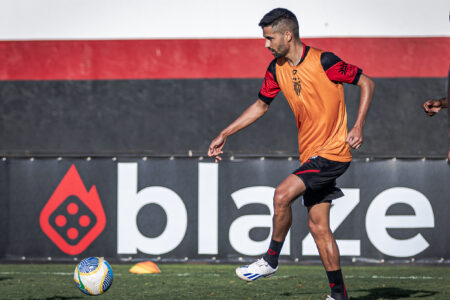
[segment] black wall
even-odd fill
[[[204,155],[211,140],[255,100],[262,80],[258,79],[205,79],[197,80],[42,81],[0,81],[0,155],[127,155],[140,154],[157,155],[187,155],[190,149],[194,155]],[[403,78],[399,79],[375,79],[376,87],[375,98],[365,126],[365,142],[363,148],[353,153],[357,157],[445,157],[447,152],[447,116],[443,112],[430,119],[422,112],[421,103],[431,97],[441,97],[446,94],[447,78]],[[249,128],[229,139],[225,150],[228,155],[297,155],[297,138],[294,117],[282,95],[273,102],[267,115]],[[356,118],[359,102],[359,88],[347,84],[345,88],[350,127]]]

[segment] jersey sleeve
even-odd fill
[[[337,56],[331,52],[323,52],[321,55],[321,62],[322,66],[328,77],[331,81],[338,82],[343,82],[353,84],[357,84],[362,73],[362,69],[361,69],[356,66],[347,63],[343,61]]]
[[[270,64],[266,72],[265,77],[259,92],[258,97],[263,101],[268,104],[270,104],[275,97],[276,97],[280,90],[276,77],[276,59],[274,59]]]

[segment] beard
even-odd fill
[[[273,56],[277,59],[282,57],[283,55],[281,53],[274,50],[271,50]]]
[[[283,57],[287,54],[288,50],[288,48],[286,46],[282,45],[280,45],[279,49],[276,50],[272,48],[267,48],[271,51],[272,55],[276,58],[280,58]]]

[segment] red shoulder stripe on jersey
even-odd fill
[[[277,82],[272,70],[270,70],[275,68],[271,68],[272,62],[271,64],[267,70],[265,76],[264,80],[259,92],[259,98],[269,104],[276,97],[280,90],[280,88]]]
[[[361,70],[357,67],[353,65],[345,63],[344,61],[339,61],[327,70],[326,69],[326,73],[328,77],[331,81],[340,82],[351,83],[355,83],[355,77],[360,74],[361,74]]]

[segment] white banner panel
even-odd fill
[[[352,0],[335,1],[331,0],[319,1],[307,1],[289,0],[279,1],[265,0],[241,1],[237,0],[221,1],[193,0],[187,1],[108,0],[1,0],[0,5],[0,40],[106,39],[225,38],[261,38],[261,30],[257,25],[264,14],[276,7],[286,7],[296,14],[300,23],[300,33],[302,37],[343,37],[450,36],[450,25],[448,18],[450,3],[444,0],[425,1],[417,0],[399,0],[395,1],[381,0],[366,1]]]

